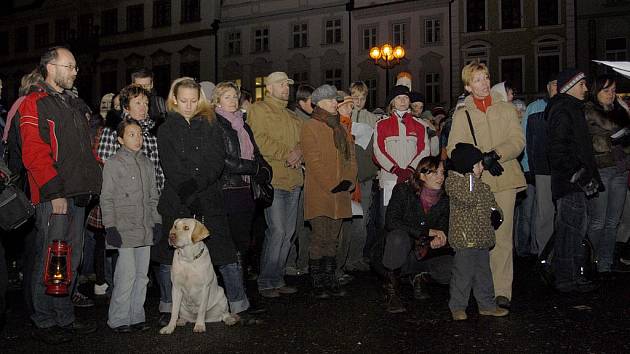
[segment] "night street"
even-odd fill
[[[36,341],[30,336],[31,328],[22,309],[19,290],[10,290],[8,321],[3,337],[2,352],[193,352],[238,353],[262,352],[269,353],[348,353],[451,352],[472,353],[480,352],[509,353],[629,353],[630,273],[621,274],[614,280],[589,295],[562,295],[547,289],[532,270],[531,263],[521,259],[517,263],[514,295],[511,313],[507,318],[478,317],[474,304],[468,308],[469,320],[456,323],[452,321],[447,305],[448,288],[431,287],[432,299],[421,303],[412,300],[411,286],[403,287],[403,295],[408,309],[407,313],[392,315],[383,311],[381,293],[375,275],[367,273],[355,273],[356,279],[348,286],[351,296],[341,300],[315,302],[308,294],[310,290],[306,277],[293,277],[289,280],[301,290],[298,294],[265,301],[268,311],[262,325],[226,327],[222,324],[209,324],[205,334],[192,333],[192,324],[177,328],[173,336],[158,335],[157,291],[150,288],[146,305],[148,320],[154,327],[146,332],[127,334],[115,334],[106,326],[107,306],[103,300],[97,301],[97,307],[75,310],[79,318],[97,320],[100,328],[96,333],[81,337],[68,344],[52,347]]]

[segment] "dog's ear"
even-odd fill
[[[210,235],[210,233],[206,226],[200,222],[196,220],[195,221],[194,228],[191,237],[193,243],[199,242],[200,241],[204,239]]]

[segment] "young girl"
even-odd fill
[[[494,298],[494,286],[489,261],[489,250],[495,243],[495,234],[491,220],[491,211],[498,208],[495,198],[488,185],[481,180],[483,169],[481,151],[471,144],[459,143],[451,153],[452,168],[446,181],[446,190],[450,199],[449,243],[455,250],[450,288],[450,295],[449,306],[454,320],[467,320],[467,315],[465,311],[468,304],[471,287],[477,303],[480,315],[500,317],[508,315],[509,311],[496,305]]]
[[[158,195],[153,164],[141,151],[143,141],[141,126],[135,120],[124,120],[117,128],[117,140],[122,146],[115,155],[105,162],[103,173],[103,181],[100,202],[108,247],[118,249],[118,258],[114,275],[114,285],[108,315],[108,324],[115,332],[124,333],[136,330],[145,330],[149,328],[145,321],[144,305],[148,279],[147,275],[150,258],[150,247],[153,243],[154,235],[161,230],[161,216],[157,213]]]

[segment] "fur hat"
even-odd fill
[[[471,144],[465,143],[457,143],[454,150],[451,153],[451,164],[452,170],[462,174],[472,172],[473,166],[477,163],[482,160],[482,155],[481,151]]]
[[[578,70],[573,68],[568,68],[570,69],[566,69],[558,74],[557,81],[558,92],[563,93],[567,92],[581,80],[586,79],[586,75],[582,72]]]

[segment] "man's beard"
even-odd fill
[[[69,76],[65,77],[61,77],[55,78],[55,84],[64,89],[68,90],[72,89],[75,79],[73,79]]]

